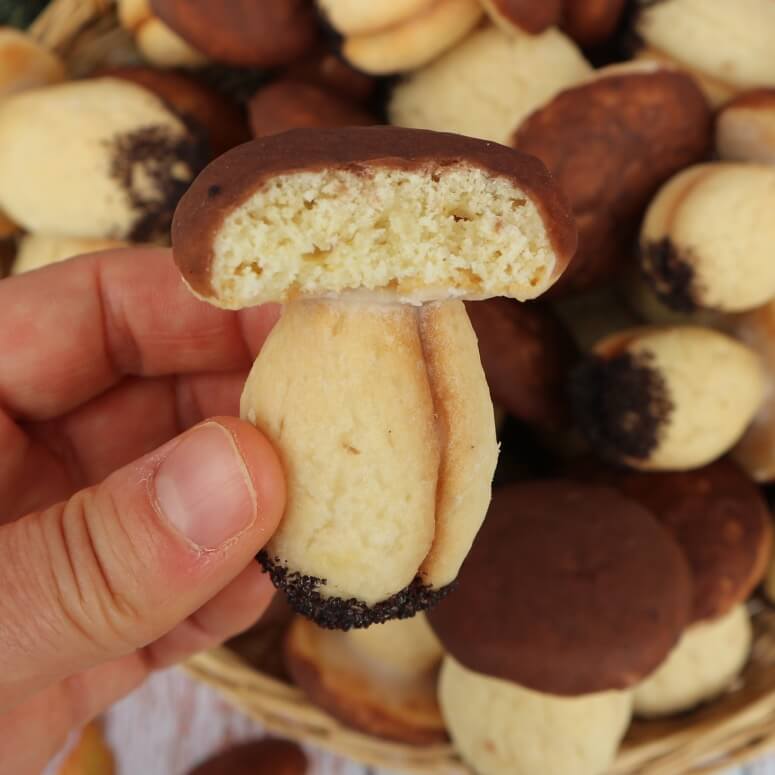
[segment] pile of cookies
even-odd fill
[[[767,487],[775,478],[775,8],[771,0],[282,0],[120,0],[117,13],[137,59],[68,81],[66,65],[18,30],[0,31],[0,232],[15,252],[14,273],[104,246],[171,242],[183,279],[198,297],[227,309],[278,301],[286,308],[246,382],[240,411],[276,445],[287,471],[289,500],[281,527],[259,559],[290,605],[283,649],[287,673],[311,700],[345,724],[377,737],[419,746],[449,741],[479,775],[603,775],[634,718],[669,717],[711,701],[734,686],[749,659],[753,637],[747,603],[767,574],[773,539]]]

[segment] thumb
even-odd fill
[[[221,418],[203,423],[150,454],[110,475],[102,484],[79,492],[67,501],[0,528],[0,712],[29,693],[73,673],[133,651],[159,638],[203,605],[245,569],[276,528],[284,507],[285,491],[281,465],[269,442],[252,426],[237,419]]]

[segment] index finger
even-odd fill
[[[208,371],[232,371],[249,367],[278,315],[277,307],[267,306],[237,313],[217,309],[195,298],[185,286],[173,262],[170,249],[129,248],[91,254],[0,282],[0,409],[25,420],[49,419],[76,407],[127,376],[151,376]]]

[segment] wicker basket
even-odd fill
[[[275,624],[244,636],[231,645],[198,655],[186,664],[189,674],[217,689],[226,699],[274,733],[311,744],[368,764],[420,775],[471,775],[450,746],[412,747],[382,741],[348,729],[310,703],[302,692],[284,678],[279,658],[280,632]],[[775,612],[759,599],[750,603],[757,633],[752,657],[741,679],[724,697],[696,711],[668,721],[633,723],[610,775],[696,775],[714,773],[748,761],[775,747]],[[64,57],[73,76],[81,76],[99,67],[140,61],[128,35],[118,25],[113,0],[55,0],[29,29],[35,39]]]

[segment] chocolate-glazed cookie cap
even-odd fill
[[[691,591],[688,566],[677,545],[644,508],[611,489],[560,480],[512,485],[496,492],[486,521],[459,575],[457,590],[428,614],[429,621],[448,652],[468,669],[516,683],[539,692],[571,696],[631,687],[657,667],[675,645],[688,619]]]
[[[265,738],[238,744],[226,749],[198,765],[189,775],[305,775],[309,770],[309,763],[303,750],[294,742],[277,738]]]
[[[673,536],[685,553],[691,570],[693,586],[692,622],[718,618],[746,599],[764,576],[771,549],[772,536],[771,517],[759,488],[732,462],[721,460],[700,469],[685,472],[639,473],[604,467],[592,460],[586,460],[570,472],[574,478],[610,485],[648,509]]]
[[[450,257],[467,265],[478,259],[459,243],[445,241],[454,223],[462,230],[479,227],[480,221],[495,218],[491,210],[479,214],[442,212],[446,199],[434,198],[433,187],[454,174],[476,177],[482,199],[502,207],[504,231],[495,220],[485,225],[489,241],[503,240],[508,229],[519,230],[522,217],[530,221],[533,237],[547,249],[530,257],[537,274],[519,278],[519,293],[537,295],[560,275],[572,257],[576,242],[575,225],[563,198],[543,165],[536,159],[495,143],[444,133],[382,126],[332,129],[300,129],[256,140],[234,149],[209,165],[191,186],[178,207],[172,228],[175,258],[187,283],[200,295],[221,302],[235,286],[264,281],[271,273],[256,265],[236,268],[217,294],[213,284],[214,243],[226,220],[253,197],[262,195],[283,177],[307,173],[341,174],[335,194],[325,193],[333,215],[342,210],[339,202],[331,203],[331,196],[345,198],[354,196],[348,186],[365,185],[379,176],[415,175],[401,195],[405,203],[407,194],[432,200],[427,217],[434,220],[429,227],[437,229],[442,250],[429,258],[438,263],[438,283],[423,300],[442,297],[448,286],[449,262],[439,260],[457,244],[457,254]],[[481,291],[481,278],[461,268],[459,278],[463,291],[453,295],[469,298],[495,294]],[[379,227],[386,231],[388,240],[406,243],[407,236],[387,219],[379,226],[369,223],[357,237],[372,239]],[[329,273],[330,249],[313,244],[300,262],[306,269],[316,261]],[[429,270],[428,262],[418,261],[412,240],[416,276],[405,277],[408,296],[426,286],[422,273]],[[369,250],[347,257],[361,274]],[[492,251],[493,261],[505,262],[510,243]],[[518,281],[497,267],[499,288]],[[303,219],[304,200],[301,193],[291,200]],[[353,215],[359,216],[365,202],[359,201]],[[298,232],[301,241],[311,237],[308,230]],[[534,241],[526,240],[524,249],[531,252]],[[417,248],[429,249],[427,238]],[[225,299],[238,307],[242,300]],[[389,180],[378,185],[389,187],[395,184]],[[289,271],[285,262],[277,271]],[[288,260],[300,261],[295,252]],[[322,278],[322,289],[331,292]],[[349,218],[345,226],[355,228]],[[516,226],[506,223],[510,217]]]

